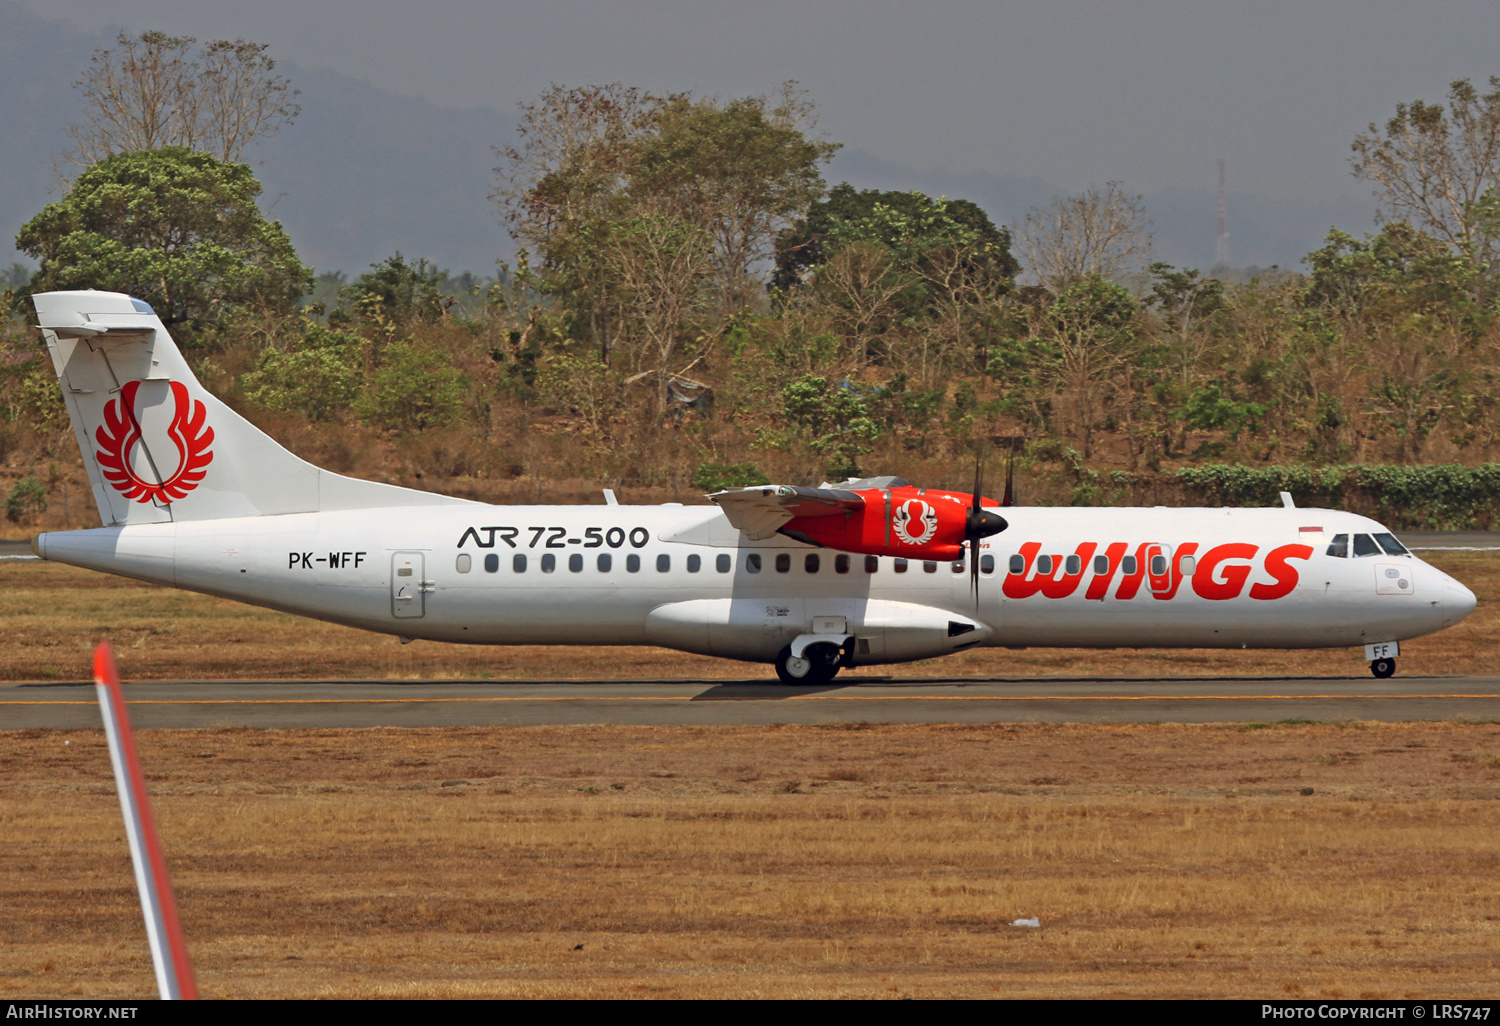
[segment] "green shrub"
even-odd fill
[[[17,524],[23,523],[46,510],[48,506],[46,486],[35,478],[29,476],[18,481],[5,500],[6,518]]]
[[[394,341],[385,348],[381,365],[355,404],[356,411],[366,421],[380,427],[402,433],[408,433],[445,425],[458,418],[465,395],[465,382],[448,353],[436,347],[405,341]]]
[[[269,409],[302,412],[314,420],[331,420],[339,410],[348,409],[359,393],[363,339],[312,325],[293,351],[268,350],[263,353],[257,369],[244,377],[245,394],[254,402]]]
[[[1214,506],[1277,506],[1280,491],[1290,492],[1298,505],[1319,506],[1365,512],[1391,527],[1409,529],[1488,529],[1494,525],[1500,500],[1500,464],[1426,466],[1352,465],[1313,467],[1297,465],[1260,468],[1223,464],[1181,469],[1175,475],[1191,500]]]
[[[728,489],[770,484],[770,480],[752,464],[725,464],[703,463],[695,471],[692,478],[693,485],[707,492],[716,492]]]

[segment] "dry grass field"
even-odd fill
[[[1493,723],[683,727],[509,727],[453,729],[143,731],[141,747],[203,992],[213,997],[995,997],[1492,997],[1500,988],[1500,727]],[[0,679],[83,679],[94,640],[111,638],[126,678],[365,677],[763,677],[760,668],[645,649],[488,649],[397,641],[50,564],[0,563],[0,608],[8,627]],[[144,998],[154,990],[104,739],[99,731],[1,731],[0,995]],[[890,670],[898,675],[1224,675],[1364,673],[1359,653],[1030,651],[978,653]],[[1480,609],[1460,628],[1403,646],[1403,673],[1494,673],[1500,558],[1458,552],[1432,558],[1480,593]],[[1040,930],[1008,925],[1036,915]]]
[[[771,668],[650,648],[560,647],[525,646],[503,648],[423,642],[402,646],[397,639],[61,565],[29,562],[0,562],[0,620],[8,628],[0,654],[0,680],[87,680],[90,652],[99,639],[111,640],[124,679],[433,678],[770,678]],[[845,671],[840,678],[1101,676],[1366,675],[1361,650],[1281,651],[988,649],[920,663]],[[1468,584],[1481,599],[1477,611],[1456,628],[1402,645],[1401,674],[1468,674],[1496,672],[1500,661],[1493,639],[1500,635],[1500,553],[1424,553],[1426,559]]]
[[[427,730],[146,731],[140,741],[202,991],[212,997],[994,997],[1492,997],[1500,988],[1500,725],[1353,723],[1183,726],[552,727]],[[6,798],[0,809],[0,993],[9,996],[150,996],[153,985],[104,742],[99,732],[0,731]],[[1008,925],[1037,915],[1040,930]]]

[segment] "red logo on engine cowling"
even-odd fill
[[[920,499],[908,499],[896,507],[892,523],[896,536],[901,542],[911,545],[925,545],[936,534],[938,526],[938,515],[931,505]]]
[[[101,448],[96,457],[106,480],[126,497],[144,503],[154,500],[165,505],[184,497],[202,481],[213,455],[209,449],[214,439],[214,430],[206,425],[206,409],[203,402],[191,400],[185,385],[174,381],[169,384],[175,406],[165,435],[171,447],[153,446],[148,450],[152,461],[164,461],[175,451],[176,463],[172,468],[158,464],[152,468],[162,477],[159,482],[145,479],[136,472],[132,460],[133,451],[142,441],[142,431],[135,402],[142,381],[131,381],[123,387],[119,398],[108,403],[104,411],[104,423],[96,430],[96,441]]]

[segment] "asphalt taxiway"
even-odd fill
[[[130,683],[125,688],[129,712],[135,727],[236,727],[293,728],[471,726],[565,724],[739,725],[789,723],[897,722],[901,723],[1070,722],[1269,722],[1292,719],[1327,721],[1500,720],[1500,676],[1400,676],[1382,681],[1371,677],[1086,679],[887,680],[863,678],[813,687],[789,687],[763,680],[593,681],[171,681]],[[0,684],[0,728],[95,728],[101,723],[93,685],[87,682],[17,682]]]

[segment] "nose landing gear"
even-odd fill
[[[1370,668],[1373,675],[1377,678],[1383,679],[1390,678],[1395,673],[1396,663],[1394,658],[1378,658],[1370,662]]]

